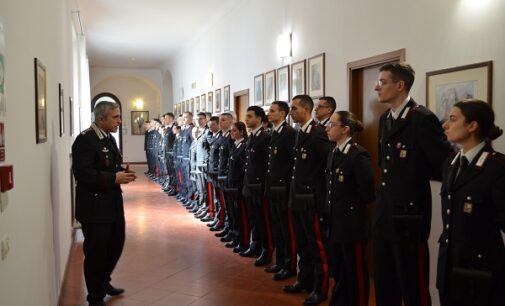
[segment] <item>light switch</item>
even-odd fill
[[[6,209],[8,205],[8,193],[6,192],[0,192],[0,213],[4,212]]]
[[[5,260],[6,257],[10,249],[10,242],[8,236],[4,236],[1,241],[1,260]]]

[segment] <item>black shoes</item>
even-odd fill
[[[289,293],[298,293],[304,290],[311,292],[312,290],[312,286],[301,283],[297,281],[294,284],[285,286],[283,289],[284,292]]]
[[[106,290],[106,294],[110,296],[117,296],[122,294],[126,291],[124,289],[120,288],[116,288],[111,285],[110,284]]]
[[[262,252],[261,256],[254,262],[254,265],[258,267],[267,265],[268,264],[271,262],[271,257],[269,256],[267,252]]]
[[[284,280],[292,277],[296,276],[296,273],[297,272],[284,269],[281,270],[273,275],[273,280],[276,281]]]
[[[236,248],[239,244],[240,243],[236,240],[232,240],[231,242],[227,242],[225,245],[225,247],[230,248]]]
[[[227,236],[229,232],[229,230],[225,228],[225,229],[220,232],[214,234],[216,238],[217,237],[219,238]]]
[[[239,245],[233,248],[233,250],[234,253],[239,253],[239,254],[244,252],[249,249],[245,246],[241,246]]]
[[[89,306],[106,306],[105,302],[103,301],[99,301],[101,302],[89,303]]]
[[[318,305],[324,301],[327,300],[327,294],[321,293],[312,292],[305,300],[303,304],[303,305],[307,306],[311,306]]]
[[[265,268],[265,272],[270,273],[276,273],[280,271],[281,271],[282,267],[276,264]]]
[[[248,248],[250,249],[248,249],[244,251],[239,253],[240,256],[245,257],[259,257],[260,253],[259,251],[252,249]]]

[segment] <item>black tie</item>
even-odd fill
[[[394,119],[392,115],[390,113],[388,117],[387,116],[386,126],[388,131],[390,131],[392,128],[394,121]]]
[[[460,164],[458,169],[457,176],[458,176],[463,172],[464,172],[467,167],[468,167],[469,163],[468,159],[467,159],[463,154],[460,159]]]

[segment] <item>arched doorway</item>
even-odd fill
[[[117,96],[111,93],[107,93],[105,92],[103,93],[98,94],[92,99],[91,103],[91,107],[92,121],[94,121],[94,117],[93,112],[95,105],[99,103],[104,101],[115,102],[119,105],[121,113],[122,113],[122,106],[120,101]],[[115,139],[117,144],[118,144],[120,152],[123,152],[122,147],[123,149],[122,136],[122,127],[121,125],[116,133],[111,133],[111,134]]]

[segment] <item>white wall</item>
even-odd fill
[[[365,0],[346,1],[324,0],[305,1],[301,0],[280,0],[276,1],[259,0],[255,1],[243,1],[226,16],[181,51],[178,56],[167,62],[164,68],[171,72],[173,80],[173,101],[179,102],[231,83],[231,93],[248,88],[252,94],[254,86],[253,76],[286,65],[276,56],[276,40],[278,35],[291,31],[293,38],[293,63],[326,51],[326,94],[336,97],[339,109],[348,109],[348,86],[346,64],[353,61],[406,47],[406,59],[416,70],[417,79],[411,93],[418,103],[425,104],[425,73],[430,71],[489,60],[494,60],[493,106],[497,115],[497,124],[505,128],[505,86],[501,86],[505,81],[505,35],[500,34],[505,27],[505,1],[497,0],[480,1],[462,0],[441,1],[435,0],[418,1],[390,0],[377,1]],[[433,182],[433,223],[430,243],[431,257],[431,288],[435,305],[438,301],[434,285],[437,248],[436,240],[441,230],[439,190],[441,185]],[[505,135],[494,143],[496,150],[505,151]],[[215,86],[211,87],[207,80],[210,72],[214,73]],[[178,94],[183,86],[185,97],[181,99]],[[190,89],[193,82],[197,83],[197,89]]]
[[[131,135],[131,111],[137,110],[134,105],[135,99],[142,98],[144,102],[144,107],[142,110],[149,111],[149,119],[158,118],[161,113],[162,115],[161,94],[162,79],[160,70],[119,69],[99,68],[91,68],[91,97],[104,92],[112,93],[118,97],[122,105],[123,147],[123,158],[125,162],[145,162],[144,139],[144,135]]]
[[[14,189],[8,193],[9,205],[6,211],[0,215],[0,238],[7,234],[10,238],[10,252],[5,260],[0,262],[0,305],[24,306],[29,305],[52,306],[57,304],[59,290],[71,242],[70,183],[70,170],[69,153],[72,139],[69,135],[69,127],[68,96],[73,93],[72,76],[72,62],[71,5],[65,0],[1,0],[0,5],[0,14],[4,20],[6,48],[6,68],[7,112],[5,117],[0,118],[5,123],[6,163],[14,165]],[[48,138],[46,143],[35,144],[34,56],[39,58],[47,68],[47,108]],[[59,137],[58,82],[64,87],[66,132],[63,137]]]

